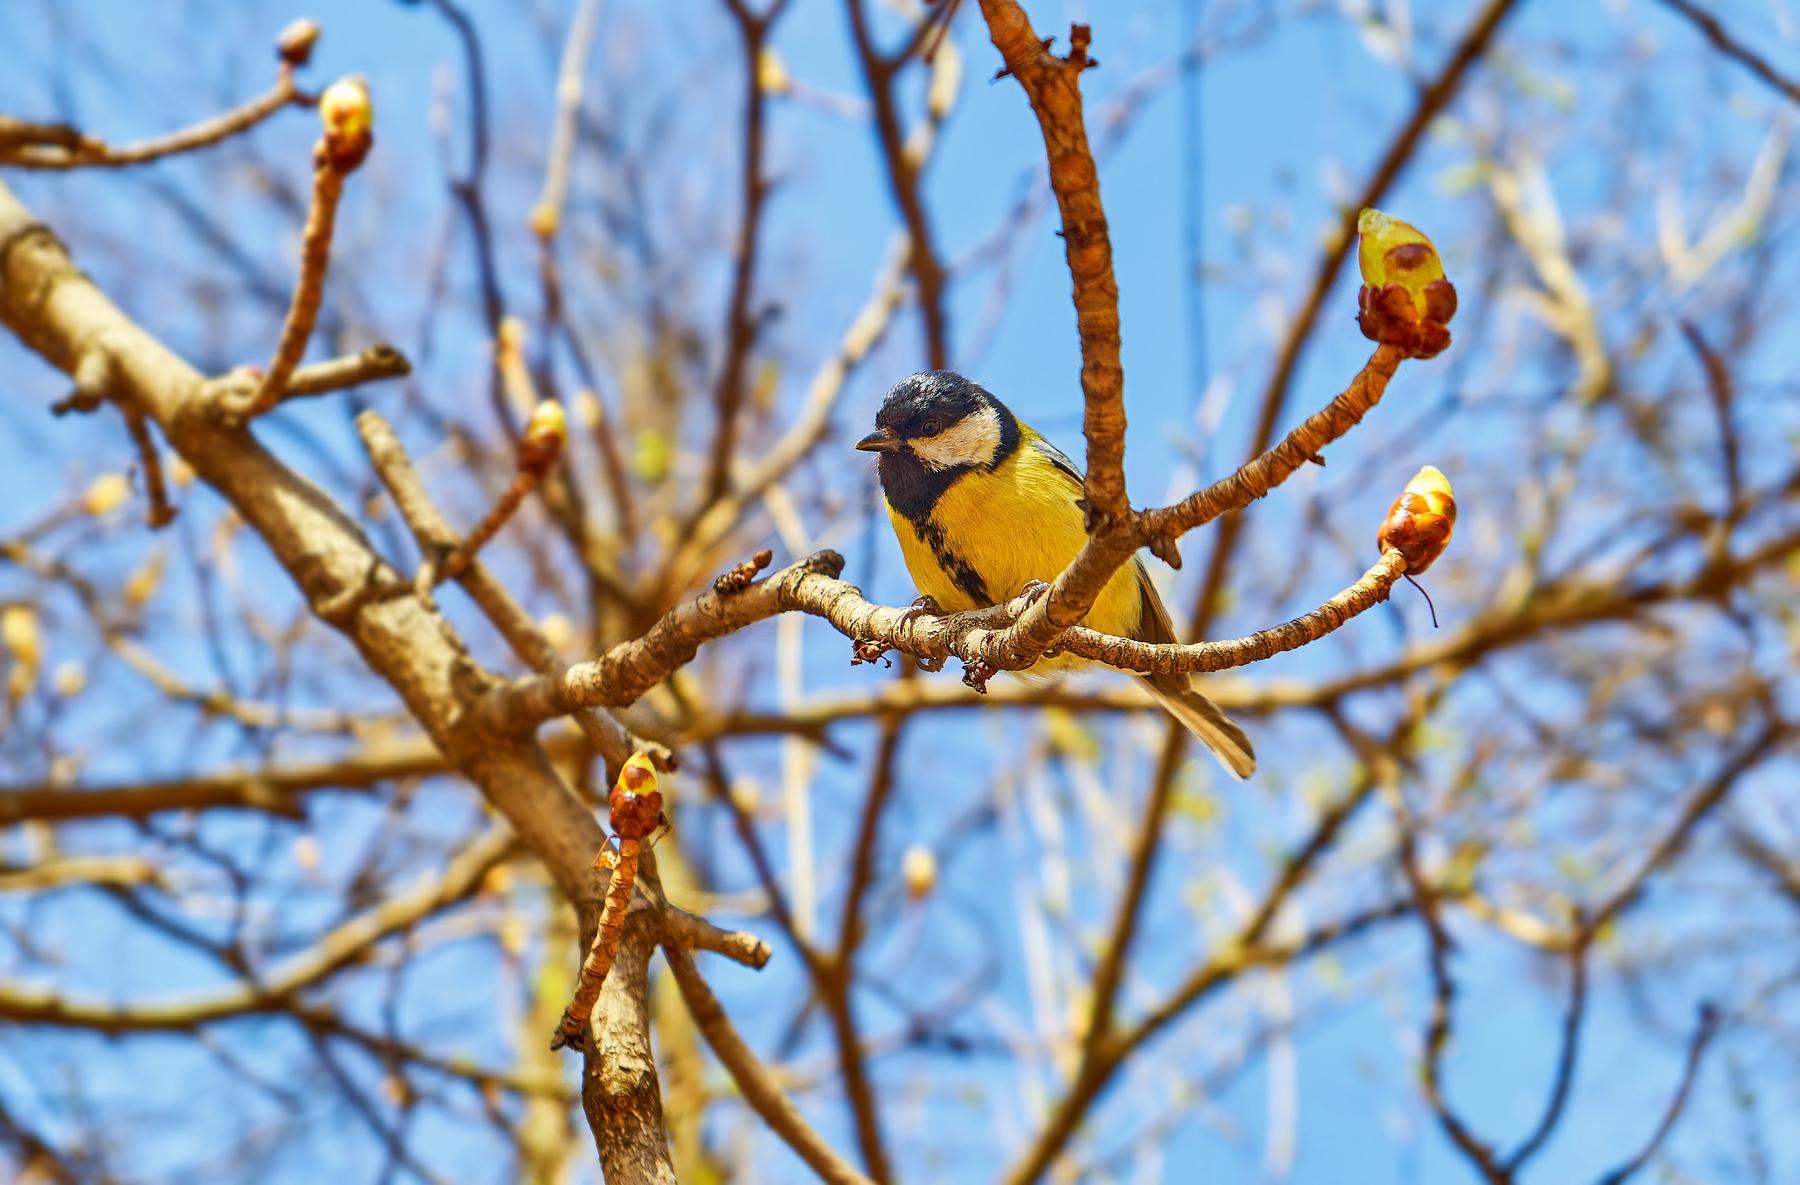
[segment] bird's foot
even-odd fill
[[[910,625],[923,617],[944,617],[948,615],[941,605],[929,594],[922,594],[915,599],[904,613],[902,620],[903,625]],[[943,657],[935,658],[915,656],[915,661],[919,670],[928,673],[934,673],[942,670],[946,661]]]
[[[1028,607],[1046,595],[1051,591],[1051,585],[1041,580],[1033,579],[1027,581],[1022,587],[1018,599],[1023,602],[1023,607]]]
[[[1150,551],[1172,569],[1179,570],[1183,565],[1176,537],[1172,535],[1153,535],[1148,541],[1147,546]]]
[[[972,662],[966,662],[962,681],[977,694],[987,694],[987,682],[999,672],[983,660],[978,659]]]
[[[857,639],[852,642],[852,652],[851,665],[873,664],[879,661],[892,668],[892,660],[884,657],[888,648],[886,644],[874,639]]]
[[[943,609],[934,598],[927,594],[916,598],[907,609],[903,621],[909,623],[916,620],[922,616],[930,616],[939,617],[945,615]]]

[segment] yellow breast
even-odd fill
[[[934,598],[947,612],[960,612],[1001,602],[1017,595],[1029,581],[1052,581],[1078,553],[1086,540],[1084,517],[1076,502],[1080,492],[1071,479],[1026,443],[991,473],[975,471],[958,478],[938,499],[925,522],[917,525],[888,507],[907,567],[919,591]],[[1142,614],[1141,570],[1135,560],[1114,574],[1083,623],[1108,634],[1134,636]],[[1064,667],[1082,664],[1060,658],[1050,666]]]

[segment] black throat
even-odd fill
[[[996,401],[1000,430],[1000,442],[992,458],[984,464],[968,464],[939,469],[930,468],[909,450],[881,453],[878,463],[878,471],[884,495],[893,510],[917,525],[927,520],[940,497],[957,481],[967,474],[979,470],[991,472],[1016,452],[1021,442],[1020,427],[1015,417]]]

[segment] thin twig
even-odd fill
[[[307,100],[294,84],[291,68],[284,63],[278,81],[270,90],[236,108],[173,133],[122,146],[113,146],[73,130],[0,118],[0,165],[37,170],[67,170],[91,167],[127,167],[207,147],[259,124],[289,104],[304,104]]]
[[[430,583],[434,584],[460,577],[475,557],[511,518],[544,476],[541,470],[521,469],[479,522],[436,568]]]
[[[356,426],[377,473],[426,557],[454,553],[459,541],[432,500],[390,424],[371,408],[359,415]],[[455,578],[516,654],[530,669],[547,674],[561,669],[562,660],[535,621],[478,559],[472,559]],[[593,710],[575,713],[573,720],[614,771],[635,751],[648,751],[666,765],[674,762],[667,748],[636,738],[607,711]]]
[[[1715,774],[1688,798],[1673,826],[1653,847],[1633,871],[1586,919],[1586,924],[1595,931],[1604,927],[1618,914],[1637,900],[1644,891],[1652,875],[1669,863],[1683,849],[1694,830],[1737,786],[1744,775],[1780,744],[1789,733],[1782,722],[1771,718],[1765,722],[1752,739],[1731,756]]]
[[[317,396],[376,381],[407,376],[411,373],[411,363],[401,352],[388,343],[378,343],[357,354],[300,367],[293,372],[287,383],[282,398]]]
[[[925,334],[927,364],[933,370],[949,366],[949,351],[945,298],[945,271],[936,251],[930,220],[921,190],[922,160],[913,150],[902,130],[895,89],[899,64],[906,60],[907,47],[895,58],[884,58],[874,46],[863,0],[845,0],[853,39],[871,101],[877,136],[895,200],[905,224],[910,251],[907,265],[916,283],[918,303]],[[912,41],[937,22],[938,14],[928,11],[920,14]],[[929,126],[936,124],[935,114]]]
[[[1719,1014],[1711,1004],[1702,1004],[1695,1031],[1690,1041],[1680,1081],[1660,1121],[1643,1148],[1629,1160],[1600,1179],[1597,1185],[1622,1185],[1640,1170],[1654,1155],[1673,1128],[1683,1111],[1695,1082],[1706,1051],[1719,1029]]]
[[[140,456],[148,504],[146,523],[153,530],[161,529],[173,521],[177,513],[168,500],[168,492],[159,449],[144,415],[135,409],[127,407],[123,412],[127,427]]]
[[[1212,672],[1241,667],[1306,645],[1342,627],[1352,618],[1387,599],[1393,585],[1405,572],[1406,560],[1398,550],[1389,550],[1356,582],[1310,612],[1285,623],[1240,638],[1191,644],[1147,643],[1105,634],[1080,626],[1071,628],[1058,642],[1064,651],[1120,669],[1143,673]]]
[[[560,63],[555,94],[555,108],[543,185],[537,205],[532,210],[531,220],[534,231],[545,240],[553,239],[560,225],[562,209],[565,202],[583,92],[582,82],[589,54],[599,23],[604,0],[580,0],[570,24]]]
[[[550,1047],[554,1051],[567,1046],[580,1050],[586,1046],[585,1034],[606,978],[618,953],[637,869],[641,839],[621,837],[597,931],[580,969],[577,988],[551,1040]]]
[[[1800,84],[1779,73],[1768,61],[1731,35],[1717,18],[1689,0],[1660,0],[1664,5],[1685,17],[1694,24],[1719,52],[1741,64],[1766,84],[1792,101],[1800,103]]]
[[[486,70],[480,37],[472,20],[455,0],[432,0],[433,6],[450,25],[461,46],[468,76],[468,100],[469,134],[467,170],[460,176],[449,178],[449,191],[466,218],[474,245],[484,324],[496,340],[507,314],[491,228],[486,211],[483,189],[489,152],[489,121]],[[501,377],[497,368],[490,374],[489,400],[503,433],[508,440],[516,439],[520,428],[505,398]]]
[[[1683,321],[1681,327],[1683,334],[1698,358],[1706,375],[1719,430],[1722,462],[1727,489],[1727,516],[1736,515],[1743,506],[1741,453],[1734,411],[1734,386],[1729,368],[1722,357],[1711,346],[1692,322]]]
[[[1577,925],[1578,940],[1571,943],[1569,948],[1570,978],[1569,999],[1560,1032],[1559,1055],[1550,1093],[1540,1119],[1529,1135],[1503,1163],[1503,1168],[1509,1179],[1515,1179],[1518,1173],[1545,1144],[1562,1117],[1570,1094],[1579,1052],[1580,1036],[1587,1006],[1589,932],[1585,925]]]
[[[329,262],[336,208],[343,190],[344,174],[324,153],[315,162],[312,198],[302,237],[301,267],[279,342],[269,364],[245,404],[227,409],[247,419],[265,413],[279,402],[304,353],[314,327],[323,297],[323,286]]]
[[[1280,420],[1294,376],[1339,271],[1358,240],[1354,229],[1361,209],[1376,206],[1407,166],[1427,130],[1457,94],[1472,67],[1485,56],[1501,24],[1517,6],[1517,0],[1488,0],[1432,82],[1420,91],[1413,110],[1395,134],[1376,167],[1354,200],[1344,207],[1341,222],[1320,262],[1312,284],[1299,309],[1291,318],[1262,399],[1248,454],[1253,457],[1266,450]],[[1221,522],[1195,602],[1192,629],[1203,634],[1209,629],[1221,600],[1220,595],[1247,516],[1237,514]]]
[[[1444,1133],[1490,1185],[1506,1185],[1507,1175],[1491,1146],[1479,1138],[1448,1100],[1444,1090],[1442,1065],[1453,1024],[1452,1003],[1456,987],[1449,965],[1453,944],[1438,907],[1440,891],[1426,879],[1417,854],[1417,823],[1405,803],[1396,779],[1384,779],[1383,791],[1394,811],[1399,832],[1399,860],[1414,896],[1417,912],[1428,939],[1428,962],[1433,992],[1431,1010],[1424,1037],[1425,1056],[1421,1076],[1423,1092]]]
[[[723,1008],[686,951],[666,945],[663,951],[695,1025],[726,1069],[748,1105],[768,1124],[821,1179],[834,1185],[871,1185],[871,1181],[841,1158],[810,1125],[737,1032]]]
[[[744,84],[744,130],[740,185],[740,220],[734,254],[734,268],[724,330],[725,350],[714,391],[717,422],[696,515],[727,493],[736,445],[745,385],[745,374],[759,325],[750,308],[761,239],[761,221],[770,185],[763,173],[767,94],[761,82],[760,59],[772,25],[785,6],[785,0],[777,0],[766,13],[756,14],[741,0],[727,0],[727,7],[736,20],[742,43]]]

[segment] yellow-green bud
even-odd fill
[[[349,76],[334,83],[320,96],[318,106],[324,129],[322,149],[333,167],[343,172],[354,170],[366,155],[372,142],[372,104],[366,82],[359,76]]]
[[[1446,325],[1456,312],[1456,290],[1446,277],[1438,252],[1427,236],[1411,225],[1372,208],[1365,208],[1358,218],[1359,266],[1364,283],[1359,293],[1359,324],[1368,338],[1400,347],[1413,357],[1428,358],[1442,351],[1451,341]]]
[[[561,404],[553,400],[545,400],[538,403],[528,421],[520,443],[519,464],[522,469],[540,471],[547,470],[559,457],[567,437],[567,416]]]
[[[1397,549],[1405,556],[1409,575],[1423,574],[1442,553],[1450,541],[1457,514],[1456,501],[1448,478],[1435,467],[1426,465],[1406,485],[1401,496],[1394,502],[1378,533],[1378,549]]]
[[[916,845],[906,850],[902,858],[902,876],[908,895],[916,899],[929,895],[935,887],[938,873],[936,857],[929,848]]]
[[[290,23],[278,36],[277,46],[279,58],[289,66],[303,66],[309,61],[311,52],[320,34],[320,27],[316,21],[309,18],[301,18]]]

